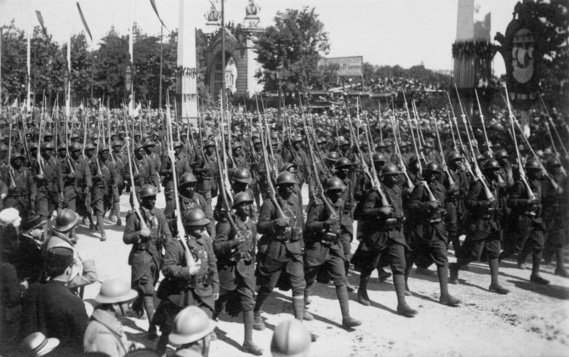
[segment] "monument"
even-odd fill
[[[197,79],[196,50],[196,32],[195,27],[191,20],[192,5],[187,1],[183,0],[179,0],[179,18],[177,54],[177,69],[176,96],[177,116],[183,122],[187,122],[197,125],[198,113]]]
[[[249,0],[249,3],[245,9],[246,15],[243,23],[227,26],[225,32],[225,47],[222,46],[221,29],[213,33],[209,31],[204,31],[206,45],[204,51],[206,71],[205,76],[205,84],[214,98],[218,98],[224,77],[226,80],[226,86],[233,95],[251,95],[262,90],[262,87],[254,76],[260,67],[256,59],[257,55],[254,51],[254,38],[257,33],[264,31],[259,25],[260,19],[258,15],[260,8],[253,0]],[[205,15],[208,25],[216,25],[219,20],[219,14],[213,6]],[[222,56],[222,50],[226,51],[224,56]],[[225,57],[225,63],[222,63],[222,58]]]

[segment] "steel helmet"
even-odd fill
[[[184,145],[183,144],[181,141],[175,141],[173,145],[174,150],[175,149],[178,148],[183,148]]]
[[[551,159],[547,161],[547,167],[551,169],[551,168],[560,167],[562,166],[560,160],[556,158],[551,158]]]
[[[204,226],[210,223],[210,221],[202,210],[198,208],[194,208],[187,211],[185,215],[183,217],[183,225],[188,227],[197,226]]]
[[[55,219],[55,224],[53,230],[61,232],[66,232],[72,229],[76,225],[79,220],[79,215],[71,209],[64,209],[59,213],[58,213]]]
[[[62,143],[63,144],[59,144],[58,147],[58,151],[65,150],[67,150],[67,146],[66,145]],[[1,151],[1,147],[0,145],[0,149]]]
[[[427,171],[436,173],[440,173],[441,171],[441,169],[439,165],[435,162],[431,162],[427,164],[424,170]]]
[[[197,180],[193,173],[184,173],[180,179],[180,188],[185,188],[183,187],[190,185],[188,184],[196,183],[197,181]]]
[[[341,179],[337,177],[333,177],[326,181],[325,191],[327,192],[331,190],[342,190],[342,192],[345,188],[345,185]]]
[[[85,148],[84,150],[87,151],[91,150],[95,150],[96,147],[91,143],[88,143]]]
[[[501,168],[497,160],[493,159],[489,159],[484,162],[483,167],[484,170],[498,170]]]
[[[54,150],[54,144],[51,142],[45,142],[43,143],[42,144],[41,149],[44,150],[48,149],[50,150]]]
[[[69,148],[71,152],[77,151],[81,151],[82,146],[80,145],[82,144],[76,143],[72,143]]]
[[[121,278],[111,278],[104,281],[101,286],[99,294],[95,298],[95,302],[102,304],[110,304],[117,303],[126,302],[130,301],[134,299],[138,296],[138,292],[130,288],[130,284],[125,280]]]
[[[145,141],[143,145],[144,148],[152,146],[155,146],[155,143],[151,140],[149,139]]]
[[[157,195],[157,191],[155,187],[153,185],[147,184],[140,189],[140,198],[144,198],[148,197],[155,196]]]
[[[232,208],[234,208],[238,205],[245,202],[249,203],[253,203],[253,198],[249,192],[247,191],[244,191],[237,193],[234,198]]]
[[[310,333],[302,322],[296,319],[291,319],[280,323],[275,329],[271,342],[271,353],[273,357],[303,357],[308,355],[311,344],[311,335]]]
[[[144,149],[144,147],[139,143],[138,142],[135,146],[134,152],[137,152]]]
[[[389,163],[382,167],[381,171],[380,176],[392,175],[396,175],[400,174],[400,172],[398,168],[395,164]]]
[[[122,147],[123,145],[119,140],[115,140],[112,144],[112,146],[113,148],[119,146],[117,147]]]
[[[14,153],[10,159],[10,162],[14,162],[18,159],[24,160],[25,158],[22,154],[18,153]]]
[[[109,152],[109,148],[103,145],[101,145],[99,149],[99,154],[106,152]]]
[[[386,162],[386,159],[383,153],[374,153],[372,156],[373,163],[374,162]]]
[[[293,163],[285,163],[280,169],[281,173],[283,171],[288,171],[294,173],[298,172],[297,171],[297,165]]]
[[[204,142],[203,146],[204,148],[212,146],[215,146],[215,144],[213,140],[208,140]]]
[[[541,168],[541,166],[538,160],[534,158],[529,158],[531,159],[528,159],[524,166],[524,169],[527,170],[540,170]]]
[[[277,180],[277,185],[288,184],[293,184],[297,183],[294,174],[288,171],[283,171],[278,175]]]
[[[327,157],[325,158],[330,161],[335,162],[340,158],[338,153],[334,151],[330,151],[332,152],[329,152]]]
[[[376,146],[378,148],[387,148],[388,146],[384,141],[380,141]]]
[[[210,334],[216,328],[216,322],[209,318],[207,314],[200,308],[196,306],[188,306],[178,313],[174,321],[174,328],[169,337],[170,342],[176,345],[182,345],[192,343],[200,340]]]
[[[252,182],[251,175],[249,170],[245,168],[238,168],[233,172],[232,179],[234,181],[249,184]]]
[[[348,158],[342,157],[336,161],[335,166],[336,168],[347,167],[351,167],[352,165],[351,161]]]
[[[447,161],[451,162],[452,161],[459,160],[463,159],[462,155],[458,152],[456,151],[452,151],[448,154],[447,159]]]

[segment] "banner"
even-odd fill
[[[42,18],[41,12],[36,10],[36,14],[39,22],[42,29],[42,31],[47,38],[47,30],[45,26],[44,25],[43,16]]]
[[[152,6],[157,16],[163,27],[167,29],[169,31],[167,27],[166,27],[159,14],[157,8],[155,1],[156,0],[150,0]]]
[[[318,63],[318,67],[325,67],[331,65],[338,65],[339,67],[337,74],[340,77],[359,77],[363,76],[363,56],[354,56],[352,57],[322,58]]]
[[[93,39],[89,28],[87,24],[84,16],[79,3],[77,1],[77,7],[82,21],[88,35],[89,35],[91,41],[92,43]]]

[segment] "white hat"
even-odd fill
[[[4,226],[5,227],[12,224],[14,227],[18,227],[20,224],[21,220],[19,216],[19,211],[14,208],[7,208],[1,211],[0,212],[0,226]]]
[[[43,356],[54,350],[58,346],[60,342],[57,338],[47,338],[43,333],[39,332],[35,332],[26,337],[22,342],[22,345],[30,350],[36,356]]]

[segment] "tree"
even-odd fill
[[[276,74],[277,69],[282,68],[287,75],[283,82],[283,90],[287,93],[303,91],[319,83],[318,62],[322,55],[327,54],[329,49],[328,36],[324,29],[324,24],[319,20],[314,8],[305,7],[301,10],[295,10],[289,9],[284,12],[278,12],[274,20],[275,24],[266,28],[265,32],[261,34],[255,42],[255,50],[258,55],[258,60],[262,65],[263,71],[256,76],[265,84],[265,90],[275,91],[278,87],[278,80]]]

